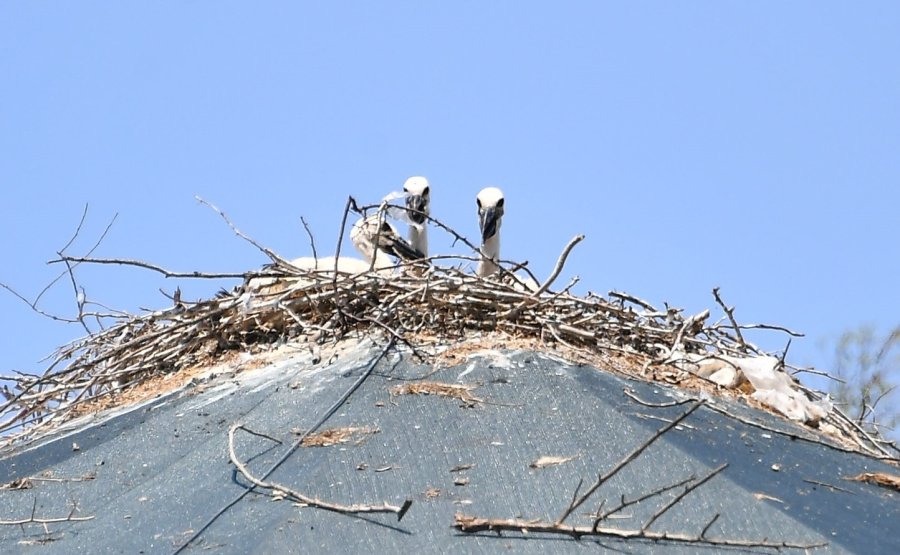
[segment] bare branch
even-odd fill
[[[260,244],[250,237],[246,235],[237,228],[221,210],[214,205],[206,201],[199,196],[195,196],[195,199],[202,204],[207,206],[220,215],[233,232],[241,238],[250,243],[269,257],[274,263],[279,264],[290,265],[289,262],[278,255],[270,249]]]
[[[642,525],[641,530],[646,531],[651,525],[692,491],[696,489],[704,484],[716,475],[728,467],[728,463],[724,463],[712,471],[703,478],[697,482],[687,486],[683,492],[678,495],[652,515],[651,518]]]
[[[77,506],[73,504],[72,511],[66,517],[35,517],[37,498],[35,497],[30,517],[12,520],[0,520],[0,526],[4,525],[13,526],[19,526],[32,523],[45,525],[48,524],[66,522],[79,522],[93,520],[95,515],[80,517],[73,516]]]
[[[533,533],[551,533],[567,535],[576,538],[593,536],[610,537],[624,539],[646,539],[646,540],[733,547],[758,547],[804,549],[811,549],[827,546],[828,542],[804,543],[784,541],[780,542],[765,540],[743,540],[720,538],[712,538],[699,535],[694,536],[667,532],[654,532],[647,530],[634,530],[585,526],[573,526],[560,523],[537,520],[511,519],[486,519],[456,513],[453,526],[465,533],[475,533],[488,531],[498,533],[503,531]]]
[[[586,237],[582,234],[574,237],[570,241],[566,246],[560,255],[553,271],[551,274],[539,289],[531,294],[532,297],[538,297],[548,289],[556,279],[564,267],[566,260],[572,249]]]
[[[311,249],[313,254],[313,258],[316,262],[318,259],[317,251],[314,238],[309,226],[304,217],[301,216],[301,221],[307,234],[309,238]]]
[[[248,431],[245,427],[239,424],[234,424],[229,430],[229,456],[231,461],[245,478],[258,487],[271,490],[275,493],[292,499],[304,505],[342,513],[358,514],[363,513],[392,513],[397,514],[399,522],[412,504],[412,500],[406,500],[402,506],[395,506],[385,503],[378,505],[369,505],[361,504],[345,505],[333,503],[310,497],[296,490],[277,483],[259,479],[252,475],[245,465],[237,456],[234,445],[234,434],[237,429]]]
[[[657,313],[660,311],[646,301],[632,295],[626,293],[614,291],[609,291],[607,296],[614,298],[618,298],[624,301],[630,302],[652,312]]]
[[[700,538],[706,538],[708,531],[711,527],[720,517],[720,513],[716,513],[712,519],[705,525],[700,534]]]
[[[84,256],[89,257],[97,249],[109,232],[118,217],[118,212],[111,219],[93,246],[87,252]],[[36,306],[45,293],[57,282],[66,275],[67,271],[63,271],[42,289],[32,304]],[[72,244],[79,234],[85,219],[87,212],[87,205],[85,205],[85,210],[74,234],[67,244],[61,249],[57,253],[62,253]]]
[[[722,308],[728,317],[735,332],[739,344],[742,348],[746,348],[747,345],[742,336],[740,327],[737,323],[733,315],[734,307],[730,308],[725,305],[719,294],[719,288],[715,287],[713,290],[714,297],[717,302]]]
[[[675,483],[664,486],[635,498],[635,499],[626,502],[623,495],[620,504],[602,513],[599,510],[596,516],[594,526],[597,527],[601,521],[616,513],[621,511],[629,506],[636,504],[681,486],[695,479],[694,474]]]
[[[69,262],[114,265],[134,266],[154,271],[163,275],[168,278],[186,278],[209,279],[232,278],[244,278],[255,273],[211,273],[195,271],[189,272],[183,272],[171,271],[156,265],[139,260],[116,258],[97,258],[79,257],[64,255],[58,259],[49,261],[48,264]]]
[[[596,482],[579,498],[568,507],[557,520],[555,524],[562,524],[568,516],[580,506],[605,482],[614,476],[632,461],[664,434],[676,426],[691,414],[698,408],[706,402],[703,400],[698,400],[686,411],[667,425],[659,429],[656,433],[621,460],[615,467],[605,474],[601,474]]]

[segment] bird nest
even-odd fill
[[[458,268],[432,265],[430,260],[400,265],[390,277],[375,271],[356,274],[323,273],[280,264],[277,272],[268,272],[277,285],[254,291],[246,285],[259,271],[245,274],[245,286],[193,304],[177,300],[173,307],[136,316],[120,316],[111,326],[58,349],[43,375],[21,375],[6,379],[14,386],[2,388],[7,399],[0,405],[0,447],[31,441],[46,434],[105,401],[127,396],[128,390],[155,379],[202,365],[209,365],[233,353],[262,351],[290,340],[319,345],[361,335],[393,339],[424,361],[436,361],[447,345],[482,331],[533,340],[587,361],[613,356],[628,358],[629,373],[652,379],[653,372],[665,367],[682,375],[690,372],[672,365],[680,358],[703,359],[750,357],[765,354],[742,338],[741,330],[730,310],[713,291],[728,317],[711,323],[709,310],[688,317],[676,309],[659,310],[646,301],[624,293],[576,295],[570,292],[577,279],[558,291],[550,290],[573,246],[581,239],[577,236],[563,251],[552,274],[537,291],[528,291],[512,273],[515,264],[503,263],[501,272],[490,278],[477,277]],[[877,439],[858,440],[859,450],[876,455],[885,453]],[[841,429],[860,435],[848,422],[840,422]],[[695,375],[698,381],[710,389],[718,387]]]

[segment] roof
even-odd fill
[[[513,532],[468,534],[453,528],[455,513],[481,517],[555,520],[568,505],[580,480],[587,486],[685,410],[688,405],[650,406],[685,400],[692,394],[663,384],[626,379],[602,368],[574,364],[551,354],[522,349],[473,351],[448,368],[417,364],[410,355],[392,351],[319,429],[358,428],[343,444],[288,450],[299,434],[313,427],[368,369],[382,348],[369,340],[344,343],[336,360],[287,347],[263,367],[239,371],[240,361],[216,368],[218,376],[129,408],[81,417],[38,442],[6,451],[0,469],[7,480],[45,477],[65,481],[31,481],[32,488],[0,490],[2,518],[95,517],[90,520],[0,527],[0,550],[4,553],[172,553],[209,523],[183,553],[413,552],[581,552],[585,545],[646,553],[697,552],[696,544]],[[650,527],[661,532],[697,534],[718,514],[708,536],[804,543],[828,542],[819,552],[900,553],[900,537],[889,532],[900,519],[899,492],[846,478],[866,472],[897,472],[892,466],[846,449],[803,427],[737,400],[710,398],[676,428],[666,433],[606,483],[570,517],[571,524],[588,525],[602,500],[609,506],[695,475],[702,476],[725,462],[728,468],[685,496]],[[235,453],[257,477],[290,453],[268,479],[312,496],[338,503],[413,503],[399,522],[394,514],[348,515],[277,500],[260,487],[212,519],[248,488],[228,457],[228,430],[236,422],[266,437],[236,432]],[[609,526],[637,528],[675,495],[668,492],[626,508]],[[465,384],[473,388],[458,396],[409,394],[408,384]],[[533,464],[542,457],[560,457],[547,466]]]

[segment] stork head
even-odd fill
[[[495,187],[488,187],[479,192],[476,198],[478,208],[480,228],[482,236],[483,243],[496,235],[499,231],[504,211],[504,197],[502,191]]]
[[[407,261],[425,258],[424,254],[412,247],[406,240],[402,238],[392,224],[380,218],[376,214],[356,221],[351,231],[351,239],[358,251],[370,260],[375,257],[375,251],[379,250],[390,255]]]
[[[408,178],[403,186],[403,190],[406,194],[406,206],[409,210],[408,215],[413,222],[420,225],[426,222],[426,215],[430,214],[430,189],[428,180],[424,177],[418,176]]]

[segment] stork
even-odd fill
[[[409,261],[424,258],[424,251],[413,246],[401,237],[393,225],[387,222],[379,213],[356,221],[351,231],[351,240],[357,250],[363,257],[367,264],[366,270],[373,268],[377,270],[390,269],[394,264],[388,255],[393,256],[404,261]]]
[[[503,192],[497,187],[488,187],[481,190],[476,197],[482,241],[481,248],[481,258],[475,273],[481,277],[486,277],[496,273],[499,269],[498,262],[500,258],[500,233],[505,201]],[[516,289],[536,291],[539,287],[535,280],[529,277],[525,278],[514,275],[517,281],[513,285]]]
[[[317,275],[313,278],[305,277],[296,277],[282,278],[262,277],[252,278],[245,287],[246,291],[272,295],[298,283],[305,286],[320,282],[325,278],[329,278],[335,274],[359,274],[374,270],[380,275],[387,276],[392,274],[394,263],[390,255],[405,261],[417,260],[424,257],[423,253],[410,246],[408,242],[401,237],[393,225],[383,219],[378,213],[358,220],[351,229],[350,238],[362,258],[342,256],[338,257],[301,257],[289,261],[292,267]]]
[[[486,277],[495,273],[499,268],[497,264],[500,253],[500,230],[504,208],[504,196],[501,190],[495,187],[488,187],[477,193],[476,202],[478,207],[479,223],[482,238],[481,253],[481,259],[475,273],[481,277]]]
[[[428,253],[427,216],[430,216],[430,188],[428,180],[421,176],[415,176],[407,179],[402,189],[406,195],[407,216],[410,221],[409,234],[409,242],[412,247],[427,257]]]

